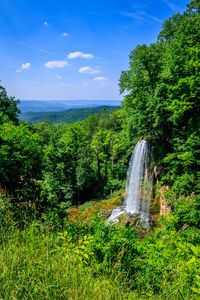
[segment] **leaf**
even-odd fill
[[[199,247],[194,247],[196,246],[192,245],[190,247],[194,254],[197,256],[200,254]]]

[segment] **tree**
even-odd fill
[[[199,1],[193,0],[188,5],[187,10],[182,14],[177,14],[173,16],[168,20],[164,22],[162,30],[156,43],[149,46],[144,45],[138,46],[131,52],[130,59],[130,66],[128,71],[122,72],[120,83],[121,92],[126,92],[124,103],[124,108],[127,115],[127,127],[131,133],[130,137],[139,139],[144,137],[154,143],[160,155],[157,159],[164,166],[166,174],[165,179],[167,183],[180,188],[180,191],[187,192],[178,181],[178,177],[182,178],[184,182],[184,187],[188,186],[188,192],[197,188],[199,172],[198,172],[197,145],[200,139],[200,134],[198,129],[200,126],[200,105],[199,101],[200,97],[200,6]]]
[[[42,158],[43,154],[42,147],[42,140],[40,136],[32,131],[27,125],[19,125],[17,126],[12,123],[7,122],[0,126],[0,139],[1,143],[0,150],[0,187],[6,190],[13,198],[15,203],[21,203],[19,202],[30,203],[39,201],[40,194],[39,193],[39,180],[41,180],[42,170]]]
[[[125,97],[123,105],[127,114],[127,122],[129,129],[132,133],[131,138],[135,137],[139,138],[143,137],[160,138],[164,136],[163,132],[164,130],[160,115],[166,114],[163,102],[160,102],[157,96],[157,88],[161,81],[161,74],[163,67],[163,59],[165,48],[162,42],[148,46],[144,45],[138,46],[131,52],[130,59],[130,66],[128,71],[122,72],[120,79],[120,89],[121,93],[126,92],[127,94]]]
[[[11,121],[16,124],[18,124],[18,116],[20,112],[21,111],[17,108],[17,104],[19,103],[19,100],[15,100],[15,98],[13,97],[8,97],[6,90],[3,86],[0,85],[0,124],[2,124],[5,122]]]
[[[200,13],[200,4],[199,0],[191,0],[189,4],[187,5],[189,13],[190,12]]]

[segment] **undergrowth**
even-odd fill
[[[164,218],[160,222],[160,227],[143,238],[135,228],[127,228],[123,225],[111,225],[97,215],[92,218],[90,223],[81,221],[67,221],[63,224],[56,213],[43,215],[40,220],[35,220],[23,228],[19,228],[14,219],[11,208],[7,208],[1,203],[1,209],[4,213],[0,223],[0,236],[1,240],[0,253],[0,299],[7,300],[30,299],[40,299],[105,300],[131,299],[190,300],[199,300],[200,292],[200,243],[199,204],[198,197],[194,196],[188,199],[177,201],[173,213]]]

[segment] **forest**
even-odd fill
[[[119,108],[116,106],[102,106],[104,105],[96,107],[80,108],[71,108],[63,111],[55,112],[25,112],[20,114],[19,118],[30,123],[42,122],[57,123],[71,123],[83,120],[87,118],[88,116],[92,115],[99,114],[103,111],[108,111],[113,112],[111,111],[115,110]]]
[[[130,53],[128,70],[122,71],[119,83],[121,93],[125,95],[121,108],[111,112],[103,111],[78,122],[57,124],[42,122],[33,124],[19,120],[18,100],[8,95],[4,87],[0,85],[0,286],[0,298],[5,300],[16,299],[56,299],[111,300],[130,299],[196,300],[200,298],[200,107],[200,0],[191,0],[184,12],[176,14],[164,22],[156,42],[149,45],[139,45]],[[122,222],[116,224],[108,223],[106,219],[110,211],[121,204],[124,198],[126,179],[129,161],[134,147],[138,141],[143,139],[147,140],[154,148],[153,162],[156,167],[157,173],[154,182],[154,198],[151,210],[153,216],[148,227],[127,225]],[[159,217],[159,206],[160,192],[164,187],[166,203],[171,207],[171,213]]]

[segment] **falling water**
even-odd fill
[[[128,213],[131,215],[137,215],[140,222],[148,226],[149,220],[150,203],[152,195],[153,184],[149,168],[149,149],[147,141],[143,140],[138,142],[134,150],[130,161],[129,166],[127,177],[126,193],[126,197],[124,202],[124,206],[121,208],[117,208],[114,210],[109,218],[109,221],[118,221],[118,217],[124,213]]]

